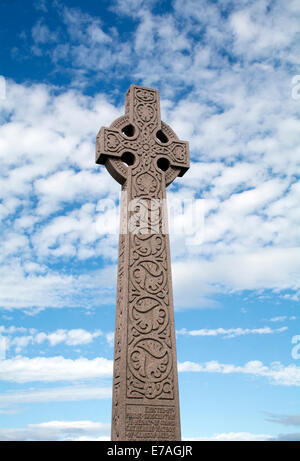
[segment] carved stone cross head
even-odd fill
[[[167,186],[178,176],[183,176],[189,167],[189,155],[188,142],[180,141],[172,129],[165,123],[161,121],[160,110],[159,91],[135,85],[131,85],[126,95],[125,115],[115,120],[109,128],[102,127],[96,139],[96,163],[105,165],[110,174],[121,184],[125,183],[130,174],[136,177],[134,197],[160,197],[161,181]]]

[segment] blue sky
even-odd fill
[[[95,137],[101,125],[107,126],[124,111],[124,96],[131,82],[160,89],[162,117],[182,139],[190,141],[191,169],[168,188],[169,205],[183,199],[193,201],[203,210],[203,224],[188,237],[178,230],[180,219],[172,225],[171,244],[182,432],[184,439],[217,440],[300,440],[300,344],[299,309],[300,287],[299,207],[300,191],[300,99],[299,32],[300,6],[298,1],[203,0],[167,1],[116,0],[110,1],[2,0],[0,7],[0,83],[1,233],[0,302],[0,440],[107,440],[110,432],[112,371],[117,251],[117,234],[119,187],[103,167],[94,164]]]

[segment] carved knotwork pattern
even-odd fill
[[[168,266],[167,258],[168,254],[166,237],[162,232],[162,209],[156,215],[159,223],[149,223],[147,219],[150,214],[150,208],[153,204],[153,199],[162,199],[164,195],[164,182],[162,173],[156,166],[155,157],[159,154],[167,154],[168,149],[160,145],[150,135],[152,130],[157,124],[157,110],[156,91],[135,89],[134,110],[136,123],[139,127],[141,135],[138,141],[138,160],[132,168],[131,185],[131,198],[142,199],[140,207],[148,207],[147,213],[139,214],[147,217],[144,222],[140,222],[139,232],[130,235],[128,317],[127,322],[128,334],[127,394],[127,398],[160,399],[174,399],[174,382],[170,318]],[[157,225],[159,233],[151,233],[153,224]],[[152,198],[152,205],[150,201],[148,197]]]
[[[145,235],[141,234],[136,234],[130,237],[130,255],[128,325],[128,345],[127,396],[131,397],[151,399],[155,398],[164,399],[173,399],[174,382],[173,375],[171,329],[169,312],[170,308],[169,301],[169,289],[167,267],[166,237],[162,234]]]

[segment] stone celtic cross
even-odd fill
[[[121,216],[121,227],[120,231],[114,357],[112,419],[112,440],[181,440],[174,319],[169,242],[165,211],[166,187],[178,176],[182,176],[189,167],[188,143],[180,140],[169,126],[160,120],[159,90],[131,85],[126,95],[125,115],[114,121],[109,128],[102,127],[96,140],[96,163],[105,165],[110,174],[122,185]]]

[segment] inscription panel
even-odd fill
[[[164,440],[169,441],[176,440],[176,411],[175,406],[133,405],[126,405],[126,440],[144,440],[153,441],[158,440],[162,441]]]

